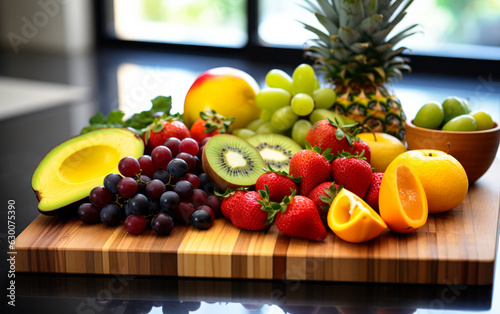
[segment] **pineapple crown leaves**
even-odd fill
[[[239,190],[244,191],[248,191],[248,188],[244,187],[238,187],[240,188],[232,189],[234,190],[227,188],[226,191],[224,193],[220,193],[216,191],[214,191],[215,195],[216,195],[223,198],[228,198],[230,196],[235,194],[235,192]]]
[[[374,85],[381,85],[396,77],[402,78],[402,70],[411,71],[407,58],[401,58],[397,55],[408,49],[404,47],[393,50],[401,40],[421,32],[415,29],[420,25],[415,24],[408,27],[388,38],[389,35],[395,27],[405,16],[408,8],[414,0],[380,0],[376,1],[368,0],[304,0],[304,8],[313,14],[326,31],[311,26],[302,22],[304,28],[318,37],[307,41],[305,50],[306,55],[316,59],[317,66],[325,73],[325,78],[338,85],[349,79],[358,83],[370,83]]]
[[[282,175],[291,179],[296,183],[300,183],[301,179],[301,177],[300,176],[296,177],[294,177],[290,175],[285,171],[281,171],[273,169],[270,164],[269,166],[268,164],[269,169],[265,168],[262,169],[267,173],[275,173],[279,175]]]
[[[210,133],[217,129],[222,133],[232,132],[231,125],[235,120],[235,117],[227,118],[224,116],[211,109],[209,109],[204,111],[200,112],[200,118],[205,121],[204,126],[205,128],[204,133]]]
[[[335,182],[334,182],[327,188],[323,189],[323,192],[327,195],[319,195],[319,198],[323,203],[327,204],[320,207],[322,211],[327,212],[328,212],[329,209],[331,204],[340,191],[345,187],[343,185],[339,185],[338,188],[335,184]]]
[[[317,146],[312,147],[310,143],[306,141],[305,144],[306,150],[314,151],[315,152],[323,156],[330,162],[334,159],[335,155],[331,153],[331,148],[328,148],[322,152],[321,153],[321,148]]]
[[[290,188],[290,195],[285,196],[282,201],[283,202],[277,203],[279,202],[273,202],[269,201],[269,190],[266,184],[265,187],[265,191],[259,189],[259,193],[263,200],[258,200],[262,207],[261,209],[268,213],[268,217],[265,223],[267,225],[272,224],[275,220],[277,214],[286,212],[287,206],[296,195],[296,190]]]
[[[354,145],[355,140],[360,141],[359,137],[355,136],[360,133],[363,129],[360,123],[341,125],[339,122],[337,118],[335,118],[335,121],[328,119],[329,123],[333,126],[337,128],[335,133],[336,139],[340,141],[341,140],[345,137],[351,147]]]

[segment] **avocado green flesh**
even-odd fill
[[[144,142],[131,131],[123,128],[106,128],[83,134],[70,139],[58,145],[47,154],[36,168],[32,178],[32,187],[39,201],[38,208],[40,212],[47,213],[66,206],[87,197],[94,187],[103,185],[103,178],[110,173],[118,173],[118,164],[121,158],[127,156],[140,157],[144,151]]]

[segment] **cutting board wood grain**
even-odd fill
[[[274,225],[267,231],[254,232],[237,229],[226,219],[220,217],[209,230],[201,231],[189,226],[176,226],[170,236],[158,236],[150,229],[138,236],[129,235],[122,226],[108,227],[102,224],[88,225],[76,219],[57,217],[39,216],[16,238],[16,271],[25,272],[100,274],[257,279],[366,282],[492,285],[498,233],[500,186],[500,160],[497,159],[485,176],[472,185],[463,203],[448,213],[430,215],[425,226],[410,234],[397,234],[387,230],[371,242],[362,244],[347,243],[330,232],[324,242],[317,242],[291,238],[281,234]]]

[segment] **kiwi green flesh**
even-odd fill
[[[202,158],[203,168],[208,177],[213,181],[222,192],[228,188],[233,189],[240,187],[250,187],[256,184],[257,179],[264,171],[265,163],[257,149],[246,141],[236,136],[227,134],[223,134],[212,137],[205,145]]]
[[[291,158],[294,154],[303,148],[292,139],[286,136],[277,134],[258,134],[249,138],[248,142],[254,146],[258,150],[268,167],[270,166],[275,170],[284,171],[288,172]]]

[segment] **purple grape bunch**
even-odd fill
[[[79,206],[78,215],[83,222],[91,224],[101,222],[109,226],[116,226],[122,223],[127,232],[134,235],[142,233],[149,225],[158,235],[167,235],[171,233],[175,224],[190,225],[198,229],[208,229],[213,223],[216,217],[221,216],[220,206],[221,200],[215,193],[217,189],[204,173],[199,156],[202,150],[195,141],[191,139],[181,141],[176,138],[169,138],[161,145],[152,150],[150,155],[144,155],[139,158],[128,156],[121,159],[118,164],[119,173],[110,173],[104,178],[102,186],[93,187],[89,195],[88,201]]]

